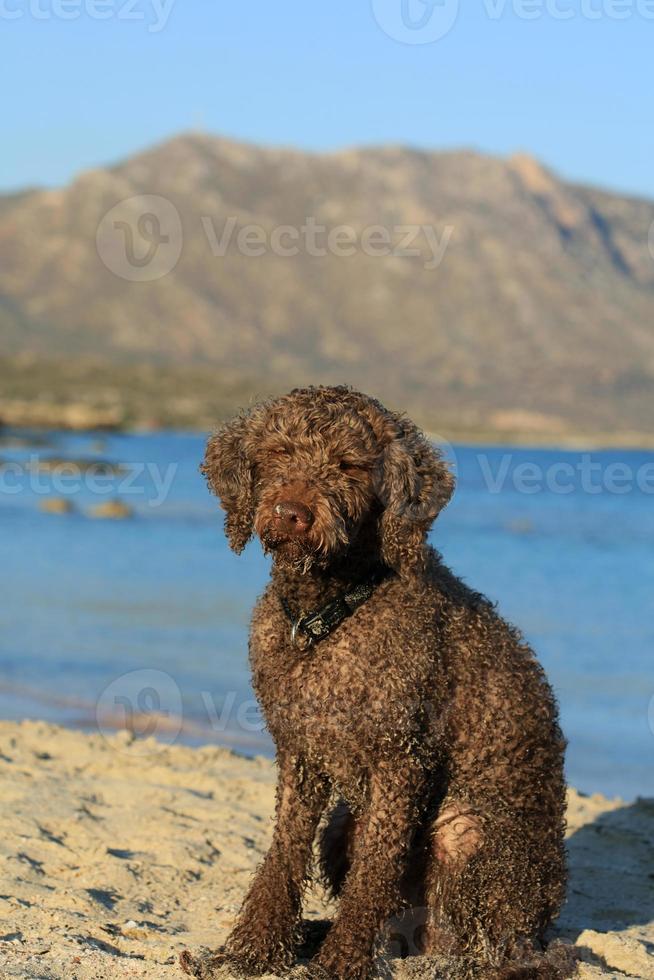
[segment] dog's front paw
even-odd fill
[[[195,956],[188,951],[183,951],[180,956],[180,965],[186,974],[199,980],[214,980],[231,976],[244,977],[251,977],[270,972],[277,972],[273,964],[259,960],[251,956],[239,955],[222,948],[214,952]]]
[[[216,952],[194,955],[186,949],[180,954],[179,962],[182,969],[188,976],[199,978],[199,980],[209,980],[219,975],[221,971],[226,971],[230,968],[229,959],[222,948]]]
[[[368,980],[375,975],[373,959],[365,955],[355,956],[346,956],[339,953],[323,949],[308,965],[308,970],[311,980]]]
[[[220,977],[224,980],[230,975],[243,978],[259,976],[268,973],[280,975],[285,974],[293,963],[293,950],[281,943],[271,942],[268,935],[266,943],[244,945],[234,948],[230,944],[214,952],[194,957],[189,951],[184,951],[180,957],[180,965],[187,975],[203,980],[213,980]]]
[[[183,950],[179,957],[179,963],[184,973],[192,977],[200,978],[208,976],[205,969],[209,964],[210,959],[217,959],[217,954],[203,954],[195,956],[188,950]]]

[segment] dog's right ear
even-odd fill
[[[386,445],[381,462],[381,472],[377,474],[377,496],[384,509],[380,519],[380,539],[382,556],[386,564],[401,574],[423,567],[427,556],[425,546],[427,534],[435,518],[451,497],[454,487],[454,479],[441,453],[408,418],[388,412],[387,419]]]
[[[231,548],[239,555],[252,536],[254,517],[254,468],[248,455],[247,440],[250,419],[246,416],[238,416],[225,424],[208,440],[204,461],[200,468],[206,478],[209,488],[216,494],[225,512],[225,533]]]

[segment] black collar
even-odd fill
[[[281,604],[291,624],[291,641],[293,645],[306,649],[330,634],[347,618],[373,595],[376,588],[390,573],[389,568],[383,567],[348,591],[341,594],[321,608],[305,614],[295,614],[286,598],[281,597]]]

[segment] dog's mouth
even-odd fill
[[[300,537],[281,535],[272,527],[262,531],[260,538],[264,552],[271,555],[275,564],[281,568],[286,568],[306,572],[312,567],[321,565],[326,562],[326,556],[315,550],[307,540]]]
[[[264,551],[272,555],[278,561],[286,559],[303,558],[310,556],[318,557],[319,551],[306,535],[286,534],[272,523],[261,529],[259,536]]]
[[[308,550],[306,541],[294,536],[280,534],[274,527],[270,527],[263,530],[260,535],[260,539],[265,551],[277,554],[282,554],[293,551],[300,551],[307,552]]]

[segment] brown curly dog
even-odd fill
[[[226,424],[209,440],[203,471],[226,512],[225,527],[231,547],[239,553],[255,531],[273,560],[271,580],[252,617],[250,648],[253,682],[277,750],[278,781],[275,830],[269,852],[257,872],[225,948],[201,960],[183,952],[181,964],[189,975],[213,978],[224,966],[241,975],[284,971],[294,963],[300,928],[302,891],[310,877],[314,841],[319,838],[319,873],[340,899],[337,915],[308,969],[316,976],[358,980],[376,974],[376,955],[392,917],[408,906],[423,911],[420,951],[448,963],[447,976],[502,978],[562,978],[575,970],[570,951],[555,943],[545,950],[542,936],[560,907],[565,892],[563,740],[553,695],[538,662],[517,631],[498,616],[490,602],[457,580],[426,541],[427,531],[452,494],[454,480],[439,454],[412,422],[347,387],[309,387],[257,406]]]

